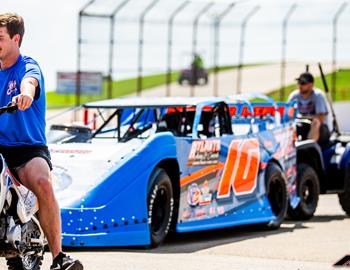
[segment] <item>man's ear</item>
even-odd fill
[[[21,36],[19,34],[15,34],[13,37],[13,40],[19,44],[20,42]]]

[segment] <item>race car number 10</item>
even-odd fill
[[[259,143],[257,139],[246,139],[242,140],[235,140],[230,143],[228,154],[222,176],[219,183],[217,195],[217,199],[221,199],[230,197],[231,191],[231,185],[235,195],[244,195],[252,193],[255,190],[257,182],[257,177],[259,166],[260,158]]]

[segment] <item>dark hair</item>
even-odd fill
[[[22,17],[15,13],[3,13],[5,14],[0,14],[0,27],[6,27],[9,34],[10,38],[13,38],[14,35],[18,34],[20,35],[19,46],[21,46],[21,45],[25,30],[24,26],[24,22]]]

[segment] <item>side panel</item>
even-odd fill
[[[287,181],[287,188],[289,196],[289,202],[292,208],[295,208],[299,203],[300,199],[297,195],[296,184],[296,173],[297,175],[296,166],[297,163],[296,158],[296,149],[295,145],[296,137],[296,132],[294,126],[290,122],[285,124],[273,131],[273,136],[278,146],[274,153],[272,154],[272,158],[278,162],[282,168]]]
[[[178,151],[181,151],[181,156],[178,152],[182,175],[180,184],[181,190],[177,232],[218,228],[242,224],[266,222],[270,221],[274,218],[268,202],[265,197],[264,170],[260,168],[260,162],[268,159],[268,153],[260,147],[259,139],[255,137],[237,136],[228,136],[220,138],[212,138],[204,140],[194,140],[182,138],[177,139]]]

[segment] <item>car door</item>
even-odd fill
[[[256,200],[257,177],[259,169],[260,153],[258,140],[254,134],[244,135],[236,135],[232,133],[231,119],[228,106],[223,102],[219,102],[214,104],[203,104],[197,107],[196,114],[194,118],[193,131],[192,138],[187,138],[187,149],[182,144],[181,151],[181,156],[186,159],[186,166],[181,168],[179,213],[178,222],[183,224],[187,222],[213,220],[216,218],[234,213],[235,209],[241,206],[248,201],[252,200]]]

